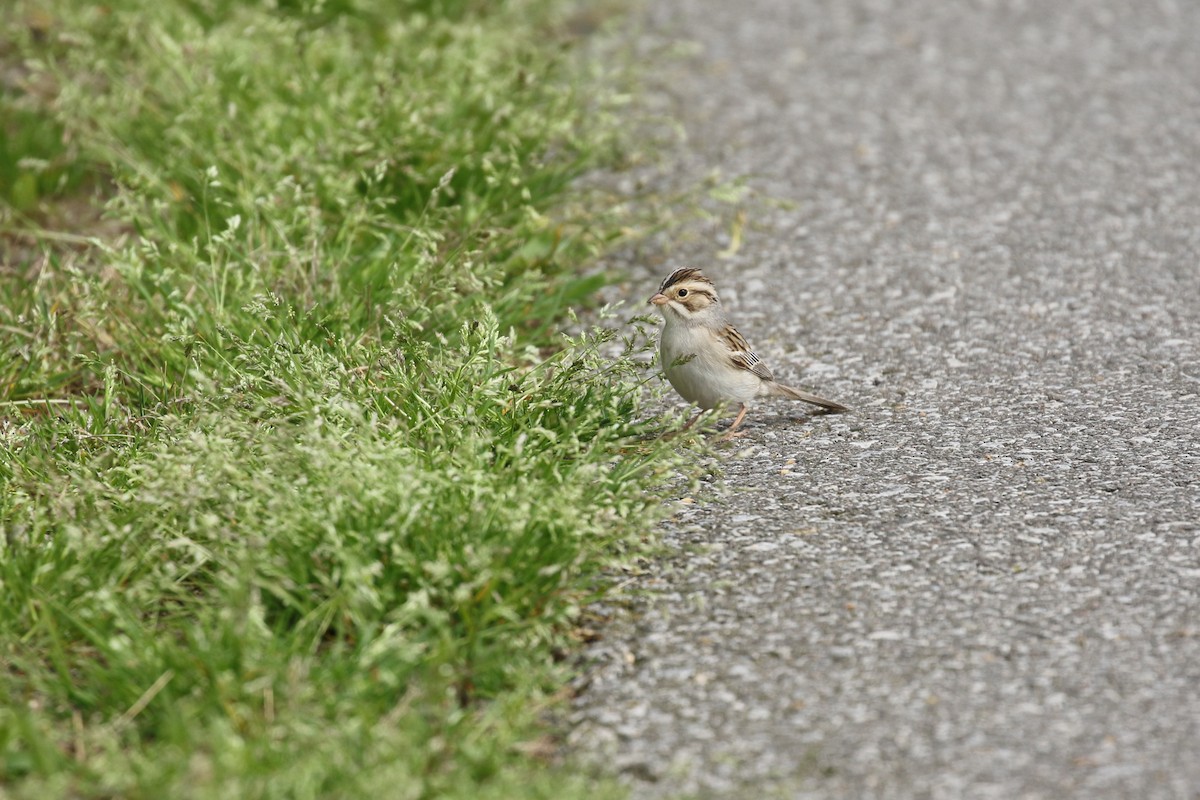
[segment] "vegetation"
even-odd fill
[[[571,182],[612,154],[614,126],[572,57],[561,7],[549,2],[494,4],[455,0],[20,0],[0,13],[0,530],[0,782],[13,797],[180,797],[595,798],[618,794],[611,784],[546,762],[544,711],[556,701],[581,606],[603,583],[601,571],[635,551],[657,504],[653,488],[676,470],[665,446],[645,436],[640,372],[629,357],[645,340],[631,333],[619,358],[601,354],[617,334],[603,329],[568,337],[556,331],[603,278],[583,277],[582,266],[619,231]]]

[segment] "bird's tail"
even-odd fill
[[[776,396],[780,396],[813,404],[821,407],[831,412],[847,412],[848,408],[840,404],[801,390],[775,382],[767,383],[769,393]]]

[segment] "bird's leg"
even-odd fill
[[[743,421],[748,411],[748,407],[745,403],[741,403],[739,412],[729,429],[719,439],[724,440],[743,435],[740,433],[735,433]]]
[[[704,414],[704,410],[700,409],[682,428],[677,431],[664,434],[663,438],[670,439],[685,432],[693,426],[700,418]]]
[[[748,407],[746,403],[740,403],[740,410],[729,429],[728,432],[732,433],[737,430],[742,423],[748,411]]]

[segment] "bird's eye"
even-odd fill
[[[686,297],[688,293],[688,290],[684,288],[680,288],[682,289],[679,289],[677,294],[679,298]]]

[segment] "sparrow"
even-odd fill
[[[678,394],[702,410],[683,429],[690,428],[705,410],[736,403],[740,410],[725,436],[733,435],[747,415],[749,401],[757,397],[783,397],[816,405],[831,413],[848,411],[844,405],[777,382],[769,368],[753,351],[745,339],[728,320],[713,282],[695,268],[683,267],[675,270],[663,281],[658,291],[647,301],[657,307],[665,321],[659,340],[659,360],[667,379]]]

